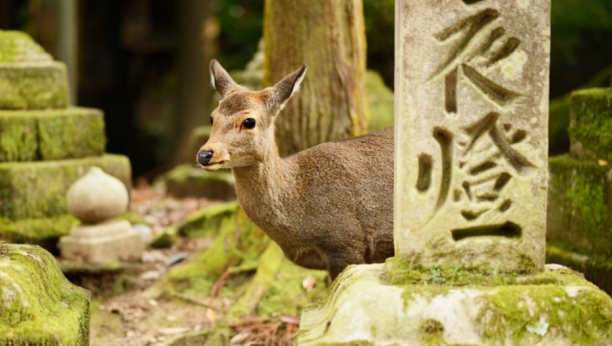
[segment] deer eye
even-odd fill
[[[253,129],[255,127],[256,123],[255,119],[251,118],[248,118],[243,121],[243,126],[247,129]]]

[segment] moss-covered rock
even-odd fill
[[[194,214],[188,215],[179,226],[178,229],[179,234],[190,237],[214,236],[218,234],[225,219],[229,218],[235,214],[239,207],[238,202],[234,201],[210,206]]]
[[[570,136],[571,146],[570,150],[572,155],[577,158],[590,159],[602,159],[612,162],[612,88],[596,88],[576,91],[572,93],[570,109],[570,126],[569,130]]]
[[[595,161],[579,160],[573,159],[567,155],[552,157],[549,161],[550,178],[547,217],[547,239],[555,244],[561,245],[568,250],[574,251],[585,254],[592,254],[602,256],[612,256],[612,166],[608,165],[602,166]]]
[[[26,33],[18,31],[6,31],[0,30],[0,63],[29,62],[47,62],[52,61],[52,57],[38,44],[29,36]]]
[[[0,162],[9,162],[43,160],[57,160],[95,156],[104,154],[106,140],[105,136],[103,115],[101,111],[94,109],[73,107],[66,109],[57,110],[15,111],[0,111]]]
[[[0,244],[0,319],[0,344],[18,346],[38,345],[43,346],[82,346],[89,345],[90,292],[70,283],[63,275],[55,259],[46,251],[36,246],[24,245],[12,245]]]
[[[231,200],[236,198],[234,186],[234,178],[231,172],[226,170],[222,170],[211,172],[198,168],[190,164],[185,164],[177,166],[163,177],[166,184],[166,192],[171,195],[179,198],[186,197],[203,197],[215,200]]]
[[[0,217],[0,236],[5,239],[13,243],[24,243],[38,245],[55,255],[59,254],[57,243],[60,237],[68,235],[73,226],[77,225],[79,221],[71,215],[62,215],[57,217],[33,219],[25,219],[14,222]]]
[[[22,62],[18,63],[0,63],[0,109],[31,109],[64,108],[68,107],[69,103],[69,89],[65,65],[60,62]]]
[[[491,281],[483,280],[482,275],[476,275],[472,281],[472,272],[459,272],[464,278],[462,283],[449,284],[445,282],[422,282],[422,276],[432,276],[431,270],[421,271],[408,265],[394,269],[396,281],[394,285],[388,281],[386,267],[397,267],[397,259],[388,264],[352,266],[343,272],[335,281],[330,295],[322,302],[308,306],[302,315],[297,342],[300,346],[321,345],[534,345],[612,345],[612,299],[603,292],[574,272],[561,266],[550,266],[541,274],[509,277],[504,285],[497,285],[498,279],[491,277]],[[415,271],[399,280],[397,269]]]
[[[549,263],[556,263],[564,265],[582,273],[585,278],[612,296],[612,261],[609,257],[597,256],[593,255],[591,256],[579,254],[572,251],[565,250],[561,247],[547,244],[547,256],[546,261]]]
[[[71,184],[88,171],[90,167],[97,166],[120,180],[127,186],[128,191],[131,187],[131,166],[127,157],[116,155],[105,155],[103,156],[71,160],[15,163],[0,163],[0,217],[15,221],[33,218],[44,218],[66,214],[66,193]]]

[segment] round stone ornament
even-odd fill
[[[92,167],[87,174],[75,182],[69,189],[67,193],[67,206],[70,213],[86,224],[96,224],[116,217],[127,210],[129,199],[128,192],[124,184],[116,178],[106,173],[101,169],[97,167]]]

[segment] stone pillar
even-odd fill
[[[550,34],[550,1],[492,1],[445,0],[441,1],[398,1],[396,39],[401,49],[396,49],[396,117],[395,198],[394,233],[397,255],[414,259],[424,267],[461,265],[466,268],[500,272],[538,272],[544,267],[547,175],[549,56]]]
[[[302,315],[297,342],[300,346],[355,345],[612,345],[612,299],[581,276],[560,265],[544,265],[547,185],[547,131],[550,0],[396,0],[395,187],[394,220],[396,257],[387,259],[385,264],[351,266],[337,278],[329,297],[325,301],[306,307]]]

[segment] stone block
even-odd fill
[[[543,270],[545,255],[545,224],[547,188],[549,48],[550,38],[550,1],[424,1],[396,0],[396,12],[396,60],[403,63],[396,65],[395,106],[395,199],[394,238],[396,255],[419,262],[422,266],[453,265],[459,261],[467,268],[496,272],[537,272]]]
[[[0,244],[0,345],[51,345],[82,346],[89,345],[90,293],[86,290],[72,284],[64,277],[55,259],[49,253],[37,246],[25,245]]]
[[[560,245],[564,248],[584,254],[595,255],[607,257],[612,256],[612,166],[608,165],[602,166],[596,162],[585,160],[576,160],[567,155],[555,156],[549,160],[550,178],[547,217],[547,240],[553,244]]]
[[[612,162],[612,88],[595,88],[576,91],[572,93],[570,107],[570,126],[569,131],[571,144],[570,149],[571,154],[576,158],[585,159],[598,159]]]
[[[58,160],[96,156],[104,154],[106,140],[104,128],[104,121],[102,112],[96,109],[75,107],[57,110],[12,111],[0,110],[0,162],[36,161],[41,160]]]
[[[0,63],[0,109],[10,109],[14,110],[23,109],[30,109],[65,108],[69,106],[69,89],[65,64],[58,62],[52,61],[50,62],[34,62]]]
[[[61,237],[67,235],[71,229],[79,223],[77,219],[69,215],[63,215],[54,217],[35,219],[24,219],[14,222],[0,217],[0,236],[12,243],[39,245],[40,246],[54,255],[60,255],[57,247],[57,243]]]
[[[178,198],[187,197],[202,197],[214,200],[232,200],[236,198],[233,175],[230,171],[222,170],[211,172],[193,166],[193,165],[186,164],[177,166],[165,176],[166,188],[166,192],[171,195]]]
[[[415,270],[405,267],[393,269],[394,263],[351,266],[338,277],[327,299],[306,307],[302,315],[296,343],[302,346],[345,345],[539,345],[575,346],[580,345],[612,345],[612,299],[577,273],[559,265],[548,265],[542,273],[531,275],[486,275],[463,271],[458,264],[455,270],[445,271],[437,268]]]
[[[92,225],[81,225],[72,229],[69,235],[61,238],[58,246],[59,246],[62,258],[66,260],[89,262],[90,263],[101,263],[123,261],[132,262],[141,260],[144,249],[144,243],[141,234],[132,230],[130,223],[124,220],[111,220],[103,223]]]
[[[122,181],[130,191],[131,187],[131,166],[128,158],[120,155],[106,155],[102,156],[70,160],[17,163],[0,163],[0,217],[14,221],[33,218],[43,218],[67,214],[66,199],[66,193],[69,187],[80,177],[88,172],[89,168],[96,166],[101,168],[106,172]]]

